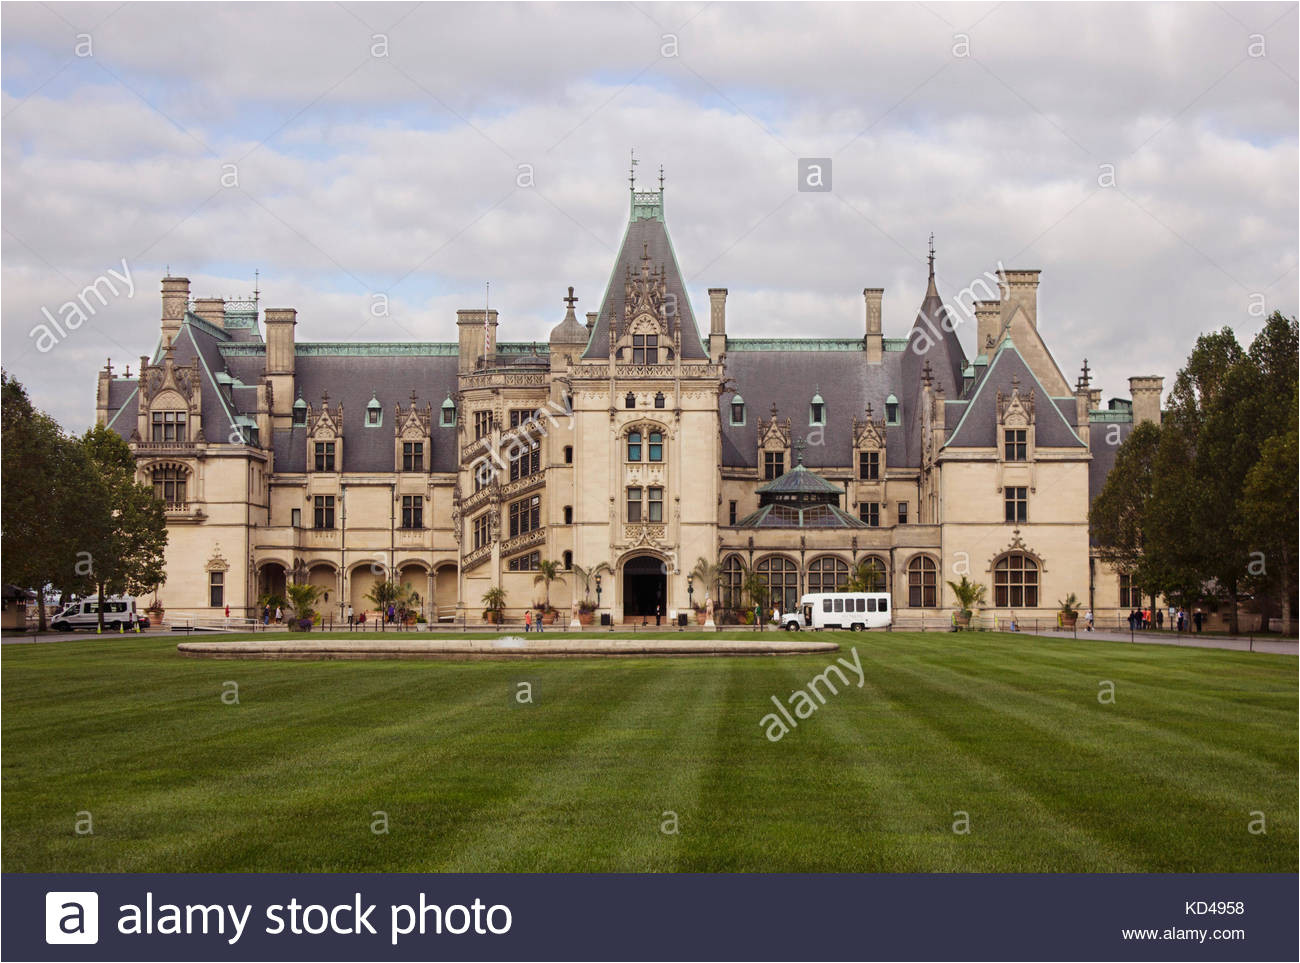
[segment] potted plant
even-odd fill
[[[550,604],[550,587],[553,582],[564,582],[562,563],[554,560],[541,560],[538,565],[538,569],[534,579],[534,584],[543,584],[545,588],[545,597],[543,605],[537,606],[540,617],[546,625],[553,624],[556,616],[556,611]]]
[[[492,624],[502,624],[504,620],[504,613],[506,601],[506,592],[501,586],[493,586],[484,593],[481,600],[485,606],[483,613],[484,620]]]
[[[286,586],[286,590],[295,612],[297,628],[302,631],[310,631],[316,614],[313,605],[324,591],[321,587],[308,584],[294,584]]]
[[[583,585],[583,598],[579,606],[579,623],[585,626],[592,623],[596,606],[591,600],[592,583],[603,573],[612,573],[612,569],[608,562],[601,562],[587,569],[575,562],[572,566],[572,571],[576,580]]]
[[[1079,600],[1075,593],[1071,593],[1063,600],[1058,602],[1060,608],[1058,617],[1061,628],[1073,630],[1076,626],[1079,615],[1078,610]]]
[[[986,595],[986,585],[970,582],[966,575],[962,575],[960,582],[947,582],[961,608],[955,617],[955,624],[958,629],[964,629],[969,627],[972,616],[972,609],[984,603]]]
[[[578,618],[581,625],[586,626],[591,624],[593,620],[595,608],[595,604],[587,598],[579,603]]]

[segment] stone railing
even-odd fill
[[[624,542],[636,544],[663,541],[666,536],[666,525],[662,523],[640,523],[638,524],[625,524],[623,534]]]
[[[618,377],[673,378],[676,373],[676,367],[671,364],[640,365],[634,364],[616,364],[616,373]]]
[[[520,550],[544,543],[546,539],[546,530],[544,526],[506,540],[502,545],[502,554],[511,554]]]
[[[472,569],[491,557],[492,549],[492,543],[487,543],[473,550],[462,557],[461,566],[462,572]]]
[[[532,474],[508,483],[502,487],[501,491],[503,499],[511,499],[533,489],[545,486],[545,472],[539,471]]]
[[[491,487],[485,487],[461,499],[459,506],[460,510],[462,516],[467,516],[475,511],[480,507],[487,502],[490,497],[491,491]]]
[[[192,453],[197,451],[197,443],[190,441],[155,441],[144,440],[133,443],[137,451],[142,453],[157,452],[167,452],[171,453],[182,452]]]
[[[461,462],[469,460],[474,456],[482,452],[487,451],[491,443],[491,435],[486,435],[463,446],[461,450]]]
[[[461,390],[468,390],[478,388],[503,387],[542,387],[547,384],[548,374],[539,372],[510,372],[498,371],[463,376],[461,380]]]

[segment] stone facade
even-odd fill
[[[598,310],[579,322],[571,287],[565,315],[544,345],[497,341],[500,319],[493,309],[459,311],[456,342],[421,344],[299,342],[297,311],[208,298],[191,301],[186,278],[164,278],[161,341],[134,376],[100,372],[97,419],[124,435],[138,459],[139,475],[168,502],[167,580],[157,594],[170,615],[256,614],[258,597],[295,580],[321,585],[322,607],[335,621],[374,608],[364,596],[390,572],[415,590],[428,620],[482,621],[484,592],[502,586],[511,618],[542,599],[536,564],[553,558],[567,570],[549,591],[563,622],[584,591],[570,566],[602,567],[598,607],[615,621],[666,616],[712,597],[720,610],[740,607],[744,574],[757,571],[784,611],[806,592],[835,588],[864,560],[873,583],[893,596],[897,624],[942,627],[953,611],[948,582],[964,574],[988,587],[987,613],[1002,619],[1054,620],[1058,601],[1073,591],[1104,620],[1127,608],[1126,587],[1090,550],[1087,512],[1135,418],[1160,419],[1160,377],[1131,378],[1132,400],[1112,399],[1105,409],[1085,370],[1071,389],[1039,332],[1037,270],[1002,271],[998,299],[975,302],[977,356],[967,359],[931,272],[927,293],[907,338],[884,338],[881,288],[866,288],[863,338],[736,339],[727,333],[727,288],[710,288],[708,340],[701,337],[666,228],[663,192],[633,190],[627,232]],[[724,574],[715,587],[687,579],[699,558],[719,564]]]

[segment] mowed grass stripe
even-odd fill
[[[616,701],[611,699],[597,729],[572,742],[563,758],[551,761],[521,793],[510,809],[463,841],[452,858],[468,871],[606,871],[620,867],[632,872],[673,869],[679,834],[661,833],[665,810],[676,814],[677,825],[690,821],[698,791],[698,774],[704,750],[713,741],[719,698],[727,671],[726,662],[714,660],[689,666],[690,684],[683,687],[679,673],[665,673],[652,660],[606,666],[587,664],[589,673],[614,671],[626,676],[630,684]]]
[[[4,647],[4,867],[5,871],[562,869],[651,870],[1093,870],[1296,871],[1296,668],[1290,657],[993,634],[822,634],[860,652],[869,685],[839,693],[776,745],[767,741],[759,720],[833,660],[833,654],[787,658],[535,661],[519,663],[205,661],[180,657],[166,636]],[[514,685],[521,678],[537,685],[537,704],[509,708]],[[78,809],[94,812],[95,836],[72,833]],[[1100,679],[1118,683],[1116,706],[1095,702]],[[1268,834],[1248,834],[1249,809],[1267,812]],[[240,706],[220,703],[224,680],[239,681]],[[970,811],[970,835],[952,833],[953,810]],[[659,833],[664,809],[678,813],[680,835]],[[373,810],[389,814],[389,833],[370,833]]]
[[[1294,838],[1295,785],[1277,777],[1270,781],[1205,751],[1197,741],[1179,751],[1152,751],[1160,727],[1125,726],[1125,719],[1092,697],[1095,712],[1082,697],[1075,713],[1032,693],[1015,690],[985,678],[977,688],[970,676],[944,667],[901,665],[905,688],[925,687],[947,698],[914,700],[918,711],[931,711],[945,703],[964,707],[966,722],[943,719],[953,737],[969,754],[1006,773],[1008,779],[1053,807],[1063,821],[1074,820],[1129,853],[1149,869],[1193,871],[1203,866],[1204,840],[1215,836],[1239,850],[1233,871],[1257,869],[1260,858],[1275,856],[1274,846],[1246,832],[1252,809],[1271,811],[1279,839]],[[1251,799],[1241,794],[1242,785],[1257,786]],[[1198,778],[1188,779],[1187,766],[1194,766]],[[1108,870],[1123,868],[1102,864]]]

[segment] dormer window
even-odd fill
[[[809,422],[810,426],[825,426],[826,406],[824,399],[818,392],[814,396],[810,404],[810,411]]]
[[[382,425],[382,406],[378,401],[376,396],[372,393],[372,398],[366,408],[365,427],[378,427]]]
[[[446,427],[454,427],[456,423],[456,406],[452,399],[448,396],[441,405],[441,426]]]
[[[628,392],[625,397],[625,408],[632,409],[636,407],[636,399],[634,393]]]
[[[899,425],[899,402],[895,395],[891,394],[886,399],[885,405],[886,425]]]
[[[1027,429],[1022,428],[1004,429],[1004,457],[1006,461],[1027,461]]]
[[[639,334],[633,336],[633,364],[658,364],[658,334]]]
[[[307,406],[301,397],[293,404],[292,415],[292,425],[295,427],[302,427],[306,425],[307,421]]]
[[[745,403],[743,397],[738,394],[732,399],[731,406],[730,422],[732,426],[743,426],[745,423]]]
[[[183,442],[187,440],[186,425],[187,412],[183,411],[154,411],[151,415],[151,441],[156,442]]]

